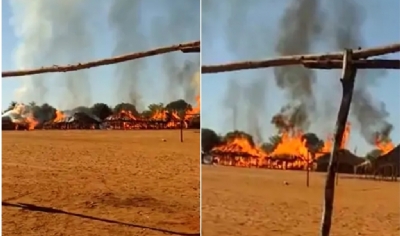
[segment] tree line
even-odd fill
[[[176,111],[180,117],[184,117],[184,116],[188,111],[192,110],[192,106],[183,99],[178,99],[180,100],[173,101],[165,105],[163,103],[151,104],[143,111],[139,112],[134,104],[128,103],[120,103],[113,107],[108,105],[104,103],[96,103],[89,107],[83,106],[79,106],[71,110],[77,112],[81,112],[94,115],[103,120],[113,114],[119,113],[123,110],[130,112],[136,117],[149,118],[153,116],[157,111]],[[50,104],[46,103],[39,105],[35,102],[31,102],[28,104],[28,108],[33,117],[44,122],[54,120],[56,117],[56,113],[57,109]],[[3,111],[3,114],[8,111],[13,110],[18,103],[14,101],[12,101],[6,110]]]
[[[237,130],[229,132],[224,135],[217,134],[214,130],[206,128],[201,128],[201,139],[202,151],[208,153],[215,147],[226,144],[233,140],[233,139],[240,138],[246,139],[251,146],[255,147],[256,145],[252,136],[246,132]],[[324,146],[324,141],[318,137],[315,133],[306,133],[302,135],[302,140],[306,140],[305,144],[308,150],[311,154],[320,152]],[[274,135],[269,138],[267,142],[262,143],[260,147],[264,152],[269,153],[273,152],[282,141],[281,135]],[[378,157],[382,154],[382,151],[378,149],[374,149],[366,154],[365,157],[367,159],[372,160]]]

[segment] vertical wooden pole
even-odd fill
[[[307,167],[306,180],[306,186],[309,187],[309,176],[310,172],[309,174],[310,170],[310,152],[307,152],[307,165],[306,169]]]
[[[184,141],[183,138],[183,123],[181,120],[180,134],[180,141],[183,142]]]
[[[337,152],[342,142],[344,132],[350,108],[354,87],[354,83],[357,70],[351,65],[352,51],[350,50],[346,50],[343,57],[343,63],[341,83],[342,85],[342,99],[338,114],[336,125],[334,144],[330,157],[327,176],[325,185],[324,200],[320,236],[329,236],[331,227],[332,220],[332,216],[334,200],[335,180],[337,164]]]
[[[337,187],[339,180],[339,173],[340,161],[341,157],[339,155],[337,158],[336,170],[337,170],[336,177],[336,181],[335,182]]]
[[[181,112],[180,117],[180,141],[182,142],[184,141],[183,136],[183,126],[184,114],[186,113]]]

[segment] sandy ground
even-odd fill
[[[289,236],[311,236],[319,235],[322,202],[323,198],[323,187],[325,179],[323,174],[312,173],[309,189],[305,184],[305,172],[253,169],[248,169],[233,167],[211,166],[203,166],[202,171],[202,236],[234,236],[238,235],[255,236]],[[395,236],[400,235],[400,228],[399,184],[391,182],[380,182],[368,180],[340,178],[336,191],[334,218],[331,232],[331,236]],[[285,185],[283,181],[287,181],[290,185]]]
[[[9,131],[3,132],[3,184],[2,206],[3,214],[3,235],[45,236],[50,235],[69,235],[73,236],[100,235],[199,235],[199,146],[200,134],[194,131],[185,131],[185,142],[180,144],[178,131],[153,131],[45,131],[21,132]],[[161,142],[164,137],[168,142]]]

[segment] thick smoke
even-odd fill
[[[238,117],[239,101],[241,100],[242,90],[242,89],[237,80],[233,79],[229,80],[229,81],[224,101],[224,107],[229,111],[227,112],[231,112],[230,117],[232,117],[232,126],[233,130],[235,130],[239,129],[237,121]]]
[[[371,144],[375,143],[377,136],[381,139],[388,140],[393,126],[389,123],[387,121],[389,114],[386,110],[384,104],[377,103],[368,90],[370,88],[376,85],[377,80],[380,76],[384,75],[384,71],[380,70],[360,70],[357,75],[356,84],[351,107],[351,115],[356,121],[365,140]],[[364,18],[364,11],[362,6],[351,0],[340,0],[336,1],[332,1],[332,9],[334,13],[335,22],[334,27],[334,41],[336,48],[340,49],[349,48],[357,48],[364,45],[361,38],[361,29]]]
[[[198,40],[200,37],[200,3],[196,0],[191,1],[179,0],[172,1],[124,0],[113,1],[109,16],[110,25],[113,29],[117,44],[115,50],[115,54],[123,54],[129,52],[147,50],[150,45],[162,46],[180,43],[186,41]],[[165,93],[168,100],[185,99],[186,101],[193,102],[196,94],[196,86],[194,86],[192,80],[193,76],[199,69],[199,54],[194,54],[190,55],[179,52],[175,52],[162,55],[160,57],[162,61],[162,69],[168,77]],[[117,64],[117,69],[118,87],[116,96],[120,99],[131,102],[137,106],[143,106],[140,93],[141,89],[141,71],[151,68],[146,59],[140,59],[140,60]],[[145,14],[154,14],[155,16],[150,23],[143,20]]]
[[[144,33],[142,18],[143,13],[142,6],[144,1],[136,0],[119,0],[117,1],[113,1],[109,14],[109,20],[110,26],[114,34],[116,42],[114,53],[116,55],[126,54],[130,52],[148,50],[148,39]],[[125,102],[129,102],[138,107],[142,106],[141,101],[139,80],[140,82],[140,73],[142,70],[146,70],[146,59],[140,59],[116,64],[116,75],[118,82],[116,93],[117,98]]]
[[[151,23],[151,37],[158,45],[175,44],[186,41],[200,40],[200,0],[175,0],[173,1],[154,1],[154,7],[162,9]],[[200,57],[198,53],[190,54],[183,54],[180,52],[176,52],[161,55],[162,65],[163,72],[168,76],[167,86],[165,92],[166,99],[170,101],[182,98],[191,103],[195,102],[195,97],[197,88],[193,85],[192,79],[195,73],[199,72],[200,61]]]
[[[90,58],[91,49],[91,38],[87,26],[85,6],[83,1],[74,0],[70,1],[58,1],[50,0],[28,1],[15,0],[10,2],[13,12],[13,17],[12,22],[17,36],[20,42],[15,53],[15,64],[18,69],[25,69],[37,67],[70,63],[77,63]],[[90,85],[87,71],[77,71],[79,72],[51,75],[59,80],[59,87],[66,89],[64,99],[69,104],[61,104],[65,106],[72,106],[78,104],[90,104]],[[50,76],[36,75],[23,80],[24,82],[23,86],[17,90],[18,99],[25,100],[34,100],[38,102],[43,103],[49,93],[49,81],[44,79]]]
[[[299,0],[292,1],[286,10],[280,22],[280,32],[277,43],[276,48],[277,53],[281,55],[288,55],[305,54],[310,53],[314,42],[320,36],[323,22],[323,20],[319,5],[321,1],[317,0]],[[291,102],[296,101],[300,101],[302,105],[297,107],[296,110],[300,108],[305,110],[301,111],[301,119],[290,118],[294,126],[298,128],[307,129],[310,123],[307,114],[311,113],[315,106],[315,95],[313,89],[313,85],[315,81],[315,74],[313,71],[300,66],[288,66],[286,67],[275,67],[274,70],[276,83],[279,88],[283,89]]]
[[[239,59],[248,58],[265,58],[270,50],[271,38],[270,31],[262,20],[254,21],[254,15],[250,12],[262,5],[265,1],[255,1],[253,5],[245,1],[235,0],[229,2],[229,7],[220,5],[217,1],[204,1],[203,4],[203,23],[205,30],[204,40],[213,40],[213,35],[220,32],[215,32],[207,31],[207,27],[213,28],[212,24],[216,24],[219,20],[217,10],[224,11],[224,14],[229,13],[224,28],[224,34],[228,49]],[[257,141],[261,141],[261,131],[264,123],[262,119],[265,115],[266,100],[268,79],[263,70],[257,70],[255,71],[247,71],[244,73],[233,73],[229,79],[227,91],[226,89],[223,105],[228,110],[230,119],[233,123],[233,129],[245,128],[252,134]],[[245,85],[237,81],[244,80],[244,75],[249,83]],[[243,103],[247,105],[245,110],[238,108],[243,106]],[[247,127],[238,127],[240,123]],[[242,118],[244,122],[240,122]]]

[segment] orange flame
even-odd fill
[[[241,166],[253,166],[282,169],[304,169],[309,166],[312,160],[311,160],[307,146],[306,141],[303,137],[304,132],[300,130],[296,130],[293,128],[289,131],[284,131],[281,135],[281,141],[271,153],[266,153],[260,148],[251,146],[246,138],[238,137],[227,143],[217,147],[212,150],[216,157],[216,161],[220,164],[224,165]],[[322,149],[315,157],[318,158],[324,154],[331,151],[333,144],[332,135],[329,135]],[[351,124],[347,122],[345,129],[343,139],[340,148],[343,149],[346,147],[350,133]]]

